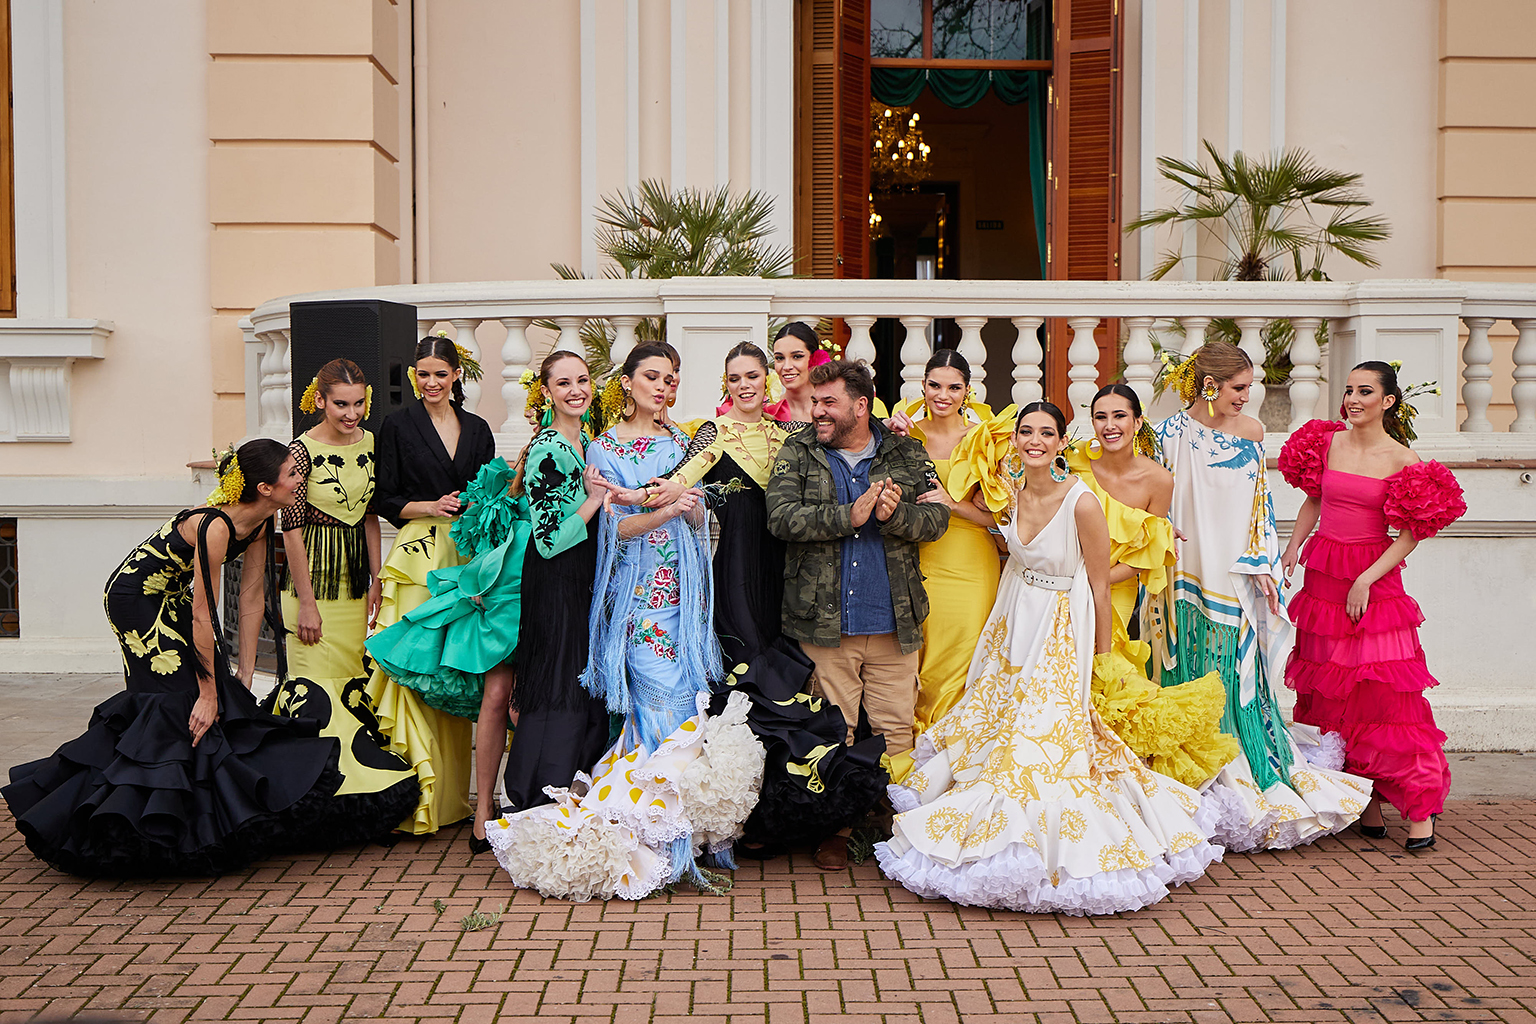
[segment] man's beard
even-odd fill
[[[832,435],[823,443],[825,447],[836,449],[842,448],[846,440],[857,427],[856,418],[851,415],[845,419],[829,418],[822,422],[829,422],[832,428]]]

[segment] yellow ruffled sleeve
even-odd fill
[[[946,485],[952,497],[968,494],[973,486],[978,487],[989,509],[996,514],[1008,509],[1014,485],[1003,468],[1003,461],[1011,449],[1017,407],[1010,405],[993,417],[984,405],[976,411],[987,413],[979,427],[968,432],[956,448],[951,458],[950,479]]]
[[[1111,562],[1127,564],[1137,569],[1149,594],[1160,594],[1168,587],[1168,572],[1176,562],[1172,525],[1166,518],[1125,505],[1108,494],[1094,477],[1091,460],[1086,456],[1086,445],[1074,445],[1068,450],[1067,459],[1070,470],[1084,480],[1095,493],[1105,510],[1111,541]]]

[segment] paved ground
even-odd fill
[[[171,1024],[192,1020],[275,1020],[314,1024],[387,1016],[391,1021],[696,1022],[967,1021],[1536,1021],[1536,803],[1527,756],[1453,756],[1455,775],[1505,796],[1455,799],[1441,822],[1439,847],[1425,856],[1404,854],[1400,826],[1383,842],[1350,835],[1281,854],[1231,855],[1198,883],[1137,914],[1086,919],[994,913],[921,900],[882,878],[873,862],[824,875],[803,855],[743,867],[723,898],[683,892],[633,903],[571,905],[513,890],[488,856],[471,860],[460,829],[425,840],[274,861],[223,879],[121,883],[74,880],[37,864],[5,819],[0,821],[0,1023],[84,1013]],[[0,759],[12,762],[52,750],[51,727],[30,715],[68,719],[71,736],[85,719],[87,687],[70,692],[56,678],[0,687]]]

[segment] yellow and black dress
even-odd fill
[[[1111,542],[1111,564],[1131,565],[1137,574],[1110,586],[1113,623],[1111,651],[1094,657],[1093,704],[1100,717],[1138,756],[1148,760],[1154,770],[1198,789],[1238,754],[1237,740],[1219,731],[1226,691],[1216,671],[1180,684],[1161,687],[1146,676],[1152,652],[1149,643],[1130,639],[1128,627],[1142,591],[1155,601],[1166,592],[1175,560],[1174,538],[1170,521],[1145,510],[1128,506],[1111,496],[1096,479],[1082,445],[1074,445],[1067,455],[1070,468],[1094,492],[1106,514]]]
[[[924,642],[919,659],[919,691],[915,707],[914,736],[919,736],[947,713],[963,696],[970,664],[998,592],[1001,566],[1000,553],[988,529],[953,513],[947,531],[937,540],[920,544],[919,557],[931,611],[923,624]],[[988,406],[971,402],[965,412],[969,428],[948,459],[931,456],[938,474],[938,482],[955,502],[969,502],[983,474],[989,471],[997,431],[1013,432],[1009,413],[994,418]],[[919,398],[902,407],[913,420],[911,437],[925,444],[926,404]],[[897,766],[898,782],[911,758],[901,758]]]
[[[483,466],[495,457],[494,435],[483,418],[456,408],[460,434],[455,452],[447,452],[424,406],[417,404],[395,412],[383,422],[378,439],[375,508],[400,528],[395,543],[381,571],[382,595],[376,626],[381,631],[431,597],[427,576],[434,570],[464,564],[450,534],[451,517],[403,519],[405,505],[418,501],[434,502],[445,494],[463,491]],[[393,752],[403,755],[415,770],[422,791],[415,812],[398,826],[400,831],[425,835],[470,816],[469,791],[473,722],[430,707],[421,696],[375,667],[366,689]]]
[[[420,792],[415,772],[402,755],[390,750],[366,691],[368,676],[364,661],[370,569],[364,523],[375,488],[374,435],[363,430],[361,439],[350,446],[329,445],[302,434],[289,448],[307,481],[305,499],[282,511],[284,530],[301,530],[308,564],[289,566],[289,577],[281,595],[288,673],[268,699],[276,714],[315,719],[323,736],[335,737],[340,744],[341,795],[378,794],[381,819],[392,824],[415,807]],[[295,632],[300,607],[293,576],[307,571],[322,624],[321,640],[310,646],[299,641]]]

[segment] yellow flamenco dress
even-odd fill
[[[1236,738],[1222,733],[1219,727],[1225,704],[1225,689],[1217,672],[1164,688],[1148,678],[1146,669],[1152,655],[1149,643],[1130,639],[1128,629],[1142,587],[1153,602],[1166,592],[1175,558],[1174,536],[1168,519],[1118,502],[1097,482],[1083,445],[1074,445],[1067,454],[1070,469],[1094,492],[1106,512],[1111,542],[1111,564],[1130,564],[1138,573],[1111,586],[1113,626],[1111,651],[1094,656],[1093,704],[1103,722],[1156,771],[1198,789],[1237,755],[1239,748]]]
[[[937,540],[921,544],[918,552],[931,612],[923,624],[924,643],[919,656],[919,691],[915,707],[914,739],[943,717],[962,698],[971,661],[997,595],[1002,557],[987,528],[952,513],[946,532]],[[947,459],[933,458],[940,484],[955,502],[969,501],[996,448],[996,430],[1012,435],[1011,410],[995,418],[985,404],[971,402],[964,411],[970,427]],[[910,436],[926,445],[927,409],[922,399],[915,399],[899,407],[913,420]],[[891,759],[899,771],[910,765],[909,754]]]
[[[471,813],[469,799],[473,722],[429,706],[418,692],[404,686],[375,666],[365,692],[376,710],[382,733],[390,739],[390,750],[403,756],[412,765],[420,785],[420,798],[413,814],[400,823],[398,831],[422,835],[467,818]],[[445,517],[422,517],[405,522],[381,571],[382,593],[376,628],[382,632],[432,596],[428,583],[429,572],[465,564],[450,534],[453,519]]]

